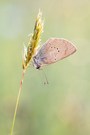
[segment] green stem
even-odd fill
[[[22,76],[22,78],[20,82],[20,86],[17,98],[16,103],[15,109],[14,113],[13,120],[11,128],[10,135],[13,135],[14,128],[16,117],[18,107],[21,93],[23,81],[24,77],[25,71],[23,71]]]

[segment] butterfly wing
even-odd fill
[[[75,46],[70,42],[68,40],[59,38],[52,38],[50,39],[45,43],[44,44],[38,52],[36,56],[35,57],[36,61],[37,59],[37,64],[41,66],[40,67],[44,65],[51,64],[56,62],[66,57],[67,57],[75,52],[76,50]]]

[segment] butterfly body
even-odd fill
[[[50,38],[49,40],[45,42],[43,46],[37,51],[37,53],[33,58],[33,62],[36,69],[39,69],[45,65],[51,64],[56,62],[66,57],[67,57],[75,52],[76,50],[75,46],[69,41],[65,39],[59,38]]]

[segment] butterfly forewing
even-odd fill
[[[74,45],[70,42],[65,39],[56,38],[52,38],[48,40],[41,48],[38,52],[36,56],[36,57],[38,60],[39,63],[40,61],[40,66],[42,66],[46,64],[49,64],[54,63],[72,54],[76,51],[76,49]]]

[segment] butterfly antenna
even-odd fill
[[[13,120],[11,128],[10,135],[13,135],[14,128],[16,117],[18,107],[21,93],[23,81],[25,72],[25,70],[23,70],[22,75],[22,77],[20,81],[20,85],[18,94],[16,102],[15,110],[14,113]]]
[[[49,84],[46,74],[42,68],[42,72],[45,78],[45,80],[44,84]]]

